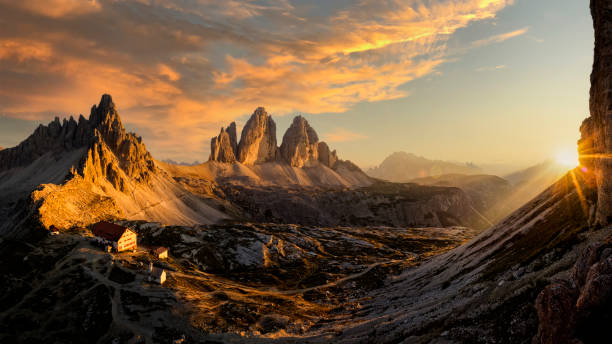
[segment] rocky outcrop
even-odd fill
[[[276,160],[278,151],[276,137],[276,125],[272,118],[267,113],[263,107],[258,107],[250,118],[243,129],[238,147],[238,161],[248,165],[273,161]]]
[[[124,191],[125,181],[120,179],[130,178],[138,182],[148,182],[155,167],[154,160],[143,143],[141,137],[133,133],[127,133],[120,119],[110,95],[103,95],[99,105],[92,107],[89,123],[94,129],[88,153],[82,164],[80,171],[84,177],[89,178],[93,181],[98,177],[104,177],[119,190]]]
[[[609,338],[606,325],[610,318],[608,309],[612,302],[612,236],[602,243],[595,244],[587,247],[580,255],[573,268],[568,279],[554,281],[539,294],[536,302],[539,324],[538,335],[534,338],[533,343],[551,344],[556,343],[569,343],[598,342],[604,338]]]
[[[293,120],[293,122],[284,135],[282,143],[280,147],[280,154],[284,161],[295,167],[302,167],[312,161],[318,161],[318,137],[314,129],[309,124],[306,119],[301,116],[296,116]]]
[[[612,173],[612,159],[609,158],[612,153],[612,94],[610,87],[612,83],[612,21],[611,0],[591,0],[591,11],[593,19],[595,38],[595,44],[593,68],[591,76],[590,103],[590,116],[583,123],[580,129],[581,137],[579,143],[580,163],[590,170],[597,185],[598,191],[598,196],[596,216],[596,223],[607,224],[612,222],[612,181],[609,177]]]
[[[211,139],[211,154],[209,160],[219,162],[232,163],[236,161],[237,151],[237,146],[236,125],[234,121],[226,128],[222,128],[219,135]]]
[[[338,160],[336,150],[330,151],[330,149],[326,142],[319,142],[317,147],[318,153],[318,160],[323,164],[333,169],[335,165]]]
[[[294,167],[305,167],[317,161],[330,168],[334,169],[343,161],[339,159],[335,150],[331,150],[325,142],[320,142],[316,132],[303,116],[296,116],[288,129],[284,134],[281,146],[277,148],[276,131],[276,125],[272,118],[267,113],[263,107],[258,107],[250,118],[243,129],[239,143],[237,143],[236,126],[233,121],[227,128],[221,128],[219,135],[211,138],[211,153],[208,161],[229,163],[238,162],[248,165],[277,161],[289,164]],[[351,169],[358,168],[353,163],[342,165]]]

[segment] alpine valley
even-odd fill
[[[279,141],[274,118],[262,107],[256,108],[239,133],[234,121],[210,139],[210,155],[205,163],[181,164],[155,159],[139,135],[126,131],[119,114],[123,108],[105,93],[86,117],[59,119],[41,126],[15,147],[0,149],[0,312],[0,343],[545,343],[611,343],[607,326],[612,318],[612,166],[610,162],[612,122],[612,0],[590,0],[596,40],[590,92],[590,116],[583,121],[579,144],[580,166],[569,170],[547,162],[503,176],[489,175],[476,165],[426,159],[399,151],[365,172],[322,140],[304,116],[295,116]]]

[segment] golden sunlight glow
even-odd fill
[[[574,167],[579,166],[579,159],[577,150],[566,149],[558,151],[555,157],[557,163],[566,166],[570,167]]]

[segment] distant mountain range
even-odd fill
[[[479,167],[473,164],[469,163],[464,164],[438,160],[431,160],[411,153],[401,152],[396,152],[386,157],[379,166],[366,170],[366,173],[372,177],[394,182],[406,182],[416,178],[421,178],[425,177],[449,174],[481,174],[484,172]]]
[[[164,159],[163,162],[166,163],[174,165],[192,166],[201,164],[202,162],[198,160],[196,160],[190,163],[189,162],[179,161],[178,162],[174,160],[170,159]]]

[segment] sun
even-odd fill
[[[558,164],[570,167],[574,167],[579,166],[579,159],[577,151],[575,150],[568,149],[564,149],[557,152],[555,159]]]

